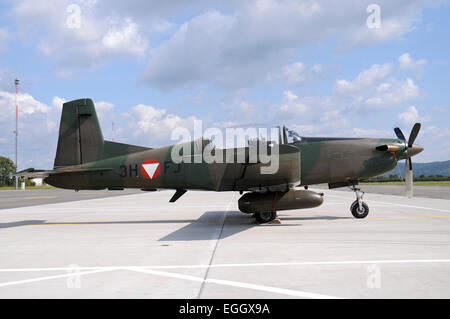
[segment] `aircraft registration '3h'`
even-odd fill
[[[32,168],[16,173],[23,178],[43,178],[46,183],[61,188],[79,190],[121,190],[125,188],[139,188],[145,191],[153,191],[159,189],[172,189],[177,190],[169,202],[176,202],[187,190],[238,191],[243,195],[238,202],[240,210],[244,213],[251,214],[261,223],[266,223],[276,219],[277,211],[317,207],[323,203],[323,194],[308,190],[308,185],[327,183],[330,188],[351,187],[357,196],[350,208],[352,215],[357,218],[365,218],[369,212],[367,204],[362,201],[363,193],[358,185],[359,181],[388,172],[396,166],[399,160],[407,159],[406,171],[407,195],[412,197],[412,168],[411,157],[422,151],[422,147],[414,143],[420,129],[420,123],[415,124],[407,141],[399,128],[394,129],[397,139],[375,138],[335,138],[301,137],[295,132],[284,127],[278,127],[278,141],[258,141],[258,147],[269,150],[276,145],[279,166],[275,173],[263,174],[261,168],[268,165],[259,160],[249,161],[250,147],[227,149],[224,160],[210,163],[204,160],[175,162],[172,155],[175,145],[155,149],[113,142],[104,140],[92,99],[80,99],[64,103],[62,111],[57,150],[53,170],[36,170]],[[211,144],[209,140],[201,138],[184,144],[191,152],[184,153],[183,157],[195,157]],[[244,161],[229,161],[236,158],[239,154],[243,154]],[[218,152],[218,149],[212,149],[212,153]],[[305,189],[295,189],[301,186]]]

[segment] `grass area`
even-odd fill
[[[450,181],[416,181],[415,180],[414,185],[419,186],[450,186]],[[371,183],[365,182],[364,183],[360,183],[360,185],[405,185],[405,183],[403,182],[375,182]]]
[[[48,185],[43,185],[41,186],[28,186],[27,185],[26,190],[31,190],[48,189],[54,189],[55,187]],[[13,186],[0,186],[0,191],[3,190],[15,190],[15,187]],[[19,191],[20,189],[20,184],[19,186]]]

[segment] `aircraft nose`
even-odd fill
[[[411,148],[410,146],[407,151],[408,157],[411,157],[416,155],[423,151],[424,149],[423,147],[417,144],[413,144]]]

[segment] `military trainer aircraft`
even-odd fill
[[[155,149],[113,142],[104,140],[92,99],[80,99],[64,103],[62,111],[56,155],[53,170],[38,170],[30,168],[15,174],[23,178],[43,178],[46,183],[61,188],[79,190],[122,190],[126,188],[139,188],[146,191],[153,191],[159,189],[174,189],[175,193],[169,202],[175,202],[188,190],[237,191],[244,195],[238,201],[239,208],[243,213],[252,214],[260,224],[273,221],[277,215],[276,211],[317,207],[323,203],[323,194],[308,190],[309,185],[327,183],[329,188],[350,187],[356,193],[356,200],[351,204],[350,211],[355,218],[365,218],[369,212],[369,206],[362,201],[363,193],[358,185],[359,181],[388,172],[396,166],[399,160],[406,160],[406,178],[408,195],[412,196],[412,166],[411,157],[422,151],[422,147],[414,143],[420,129],[420,123],[415,124],[407,141],[400,128],[395,128],[396,139],[376,138],[336,138],[302,137],[292,130],[278,127],[279,141],[260,142],[259,147],[271,148],[274,142],[278,144],[278,170],[272,174],[261,174],[261,168],[265,165],[258,159],[253,162],[249,160],[250,147],[234,148],[224,156],[235,158],[238,153],[244,154],[244,160],[208,163],[204,160],[176,162],[171,155],[175,145]],[[190,151],[182,156],[186,157],[194,157],[203,151],[210,141],[204,138],[186,143]]]

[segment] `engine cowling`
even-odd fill
[[[278,211],[285,210],[311,208],[319,206],[323,203],[323,195],[309,190],[291,190],[286,192],[247,193],[245,194],[239,199],[238,204],[240,211],[250,214],[253,213]]]

